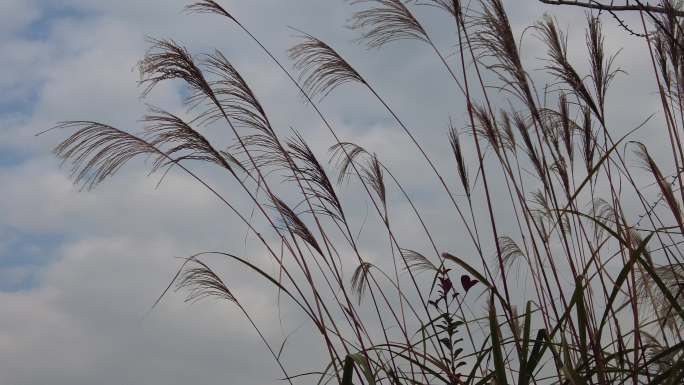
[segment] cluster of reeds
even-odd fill
[[[76,182],[92,188],[136,156],[151,156],[154,170],[179,169],[211,191],[251,232],[278,268],[273,274],[249,257],[218,251],[230,261],[247,267],[286,298],[280,306],[294,306],[311,322],[329,359],[312,373],[291,373],[277,346],[266,338],[236,294],[204,260],[206,253],[188,257],[173,282],[186,292],[189,302],[207,297],[231,301],[253,324],[289,383],[390,384],[671,384],[684,384],[684,341],[682,337],[684,270],[682,249],[684,191],[682,187],[684,108],[684,27],[670,2],[671,13],[643,15],[643,28],[662,106],[664,129],[661,151],[671,151],[672,164],[658,164],[644,145],[631,141],[630,135],[645,124],[617,135],[605,108],[610,86],[619,71],[606,47],[600,19],[595,15],[586,16],[587,73],[581,73],[568,57],[565,35],[550,16],[537,23],[527,38],[538,38],[548,47],[543,69],[553,79],[551,86],[536,84],[524,64],[502,0],[481,0],[477,5],[453,0],[425,0],[421,3],[398,0],[355,0],[351,27],[360,31],[360,40],[374,49],[406,38],[426,43],[460,95],[468,113],[466,122],[451,125],[447,135],[455,157],[444,174],[429,151],[362,73],[326,43],[307,33],[288,51],[295,68],[280,62],[232,13],[213,0],[200,0],[187,7],[188,12],[215,14],[236,25],[273,60],[275,70],[283,71],[330,132],[337,175],[332,176],[301,135],[274,127],[253,89],[220,51],[196,57],[173,40],[154,40],[140,67],[145,94],[166,80],[180,80],[188,86],[189,122],[159,108],[150,109],[139,135],[91,121],[69,121],[58,126],[76,131],[55,149],[60,158],[72,161]],[[448,210],[470,243],[461,250],[446,250],[435,241],[429,221],[389,165],[361,145],[344,140],[319,107],[322,97],[351,82],[374,97],[416,149],[416,160],[433,173],[436,187],[448,198]],[[359,185],[387,243],[385,261],[370,262],[364,255],[335,182],[347,179]],[[240,210],[211,183],[192,171],[203,163],[220,168],[238,185],[259,213],[254,218]],[[423,4],[445,11],[453,31],[456,55],[446,56],[413,11]],[[424,234],[432,249],[412,251],[395,232],[392,202],[398,199],[407,202],[415,219],[415,232]],[[200,132],[208,124],[223,124],[236,142],[227,149],[218,149]],[[650,179],[635,178],[634,153]],[[254,221],[267,222],[271,233],[262,233]],[[530,287],[518,284],[518,276],[524,276]],[[283,183],[289,188],[288,199],[281,192]]]

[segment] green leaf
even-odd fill
[[[574,368],[570,353],[570,349],[564,337],[561,337],[561,347],[563,351],[563,364],[562,369],[569,381],[573,385],[586,385],[586,381],[580,376]]]
[[[664,284],[662,280],[655,271],[650,263],[644,258],[638,255],[638,261],[651,277],[662,292],[674,310],[676,310],[679,316],[684,320],[684,311],[677,300],[668,287]]]
[[[482,361],[490,354],[491,348],[484,348],[488,342],[489,338],[487,337],[478,351],[476,363],[474,364],[468,377],[465,382],[467,384],[472,384],[476,374],[477,369],[479,368]]]
[[[351,354],[347,357],[351,357],[356,364],[361,370],[363,374],[366,379],[368,385],[373,385],[376,383],[374,375],[370,367],[367,359],[365,355],[360,352],[359,353]]]
[[[495,376],[495,373],[493,371],[486,376],[482,378],[476,383],[473,385],[484,385],[488,384],[490,379]]]
[[[492,349],[495,372],[495,385],[508,385],[507,381],[505,363],[502,348],[502,341],[500,328],[497,319],[493,293],[490,297],[489,312],[489,318],[490,330],[492,341]]]
[[[522,350],[519,358],[520,362],[520,370],[518,380],[518,385],[529,385],[532,370],[528,369],[528,356],[530,340],[531,322],[531,308],[532,302],[528,300],[526,307],[525,317],[524,321],[522,341],[521,340]]]
[[[536,367],[539,363],[544,353],[545,347],[544,342],[548,340],[548,337],[546,329],[539,329],[536,336],[534,345],[529,357],[526,368],[526,375],[525,384],[529,384],[532,374]]]
[[[624,266],[614,283],[612,291],[606,304],[604,313],[599,324],[597,335],[600,336],[610,313],[613,304],[624,282],[627,278],[640,254],[644,252],[645,248],[655,232],[651,232],[646,238],[641,241],[636,250],[633,250],[630,254],[630,258]],[[615,235],[619,239],[623,242],[619,236]]]
[[[578,328],[580,343],[580,352],[583,362],[590,362],[587,354],[588,348],[587,342],[588,326],[588,318],[584,298],[583,291],[578,296],[578,300],[575,306],[576,307],[576,311],[578,323]],[[578,276],[576,286],[581,286],[582,284],[581,280],[582,278]]]
[[[669,385],[681,384],[681,380],[684,375],[684,356],[680,356],[676,363],[666,370],[654,377],[648,385],[658,385],[663,383]]]
[[[593,177],[594,175],[599,169],[603,163],[607,160],[610,155],[617,147],[622,141],[638,129],[642,127],[653,115],[652,113],[643,123],[636,127],[631,130],[616,141],[613,146],[611,146],[590,171],[583,181],[580,184],[568,201],[567,205],[563,211],[566,211],[582,190]]]
[[[352,378],[354,366],[354,361],[351,355],[348,355],[345,359],[343,369],[343,373],[341,385],[352,385]]]
[[[405,345],[393,343],[385,343],[374,345],[366,350],[376,350],[387,351],[397,356],[402,358],[415,365],[420,369],[433,376],[440,381],[447,383],[450,382],[441,374],[449,372],[448,366],[438,357],[431,356],[430,354],[413,349],[412,345]],[[405,354],[408,350],[411,354]],[[432,366],[438,369],[439,371],[435,370]],[[397,348],[402,350],[397,351]]]

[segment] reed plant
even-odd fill
[[[412,40],[425,44],[448,79],[442,85],[458,92],[466,113],[462,123],[443,117],[453,158],[444,165],[401,116],[411,112],[395,110],[371,80],[324,40],[298,30],[298,43],[287,50],[292,63],[281,62],[231,11],[215,0],[198,0],[185,8],[191,14],[211,14],[235,26],[272,60],[273,70],[283,72],[329,133],[332,167],[317,157],[302,134],[274,126],[256,92],[222,52],[196,55],[174,40],[151,40],[149,51],[139,64],[143,96],[162,83],[179,80],[187,87],[188,120],[154,106],[142,120],[144,128],[135,133],[93,121],[66,121],[54,127],[71,133],[54,151],[59,158],[70,162],[76,184],[93,189],[134,158],[145,157],[162,178],[169,171],[184,173],[207,190],[251,232],[276,269],[262,267],[253,256],[221,251],[188,256],[162,297],[175,288],[186,293],[188,302],[208,298],[228,302],[249,319],[288,383],[383,384],[670,384],[684,384],[684,341],[681,328],[684,315],[683,213],[684,33],[679,8],[667,0],[660,5],[665,12],[641,12],[640,38],[645,42],[663,118],[653,134],[662,138],[657,151],[671,152],[671,162],[656,161],[647,147],[631,137],[650,122],[647,116],[628,130],[617,131],[606,107],[613,81],[620,81],[617,50],[607,46],[599,14],[586,14],[586,61],[579,66],[568,57],[567,37],[551,15],[532,25],[522,37],[514,35],[502,0],[463,2],[456,0],[350,0],[351,24],[362,43],[373,49]],[[411,198],[414,193],[379,155],[343,137],[319,104],[338,88],[353,84],[370,95],[415,150],[414,161],[428,172],[447,205],[439,208],[462,230],[463,245],[441,246],[425,210]],[[246,267],[264,284],[276,288],[282,306],[300,312],[317,335],[326,358],[305,373],[292,372],[280,346],[269,339],[245,305],[207,260],[210,255],[222,255],[224,263]],[[381,258],[368,259],[357,235],[360,226],[352,220],[337,183],[346,181],[358,187],[369,207],[368,221],[377,224],[374,239],[387,239]],[[456,54],[447,54],[414,12],[423,5],[448,16]],[[520,40],[536,39],[546,46],[546,56],[540,59],[547,82],[530,73],[520,52]],[[225,173],[243,193],[229,197],[196,170],[211,166]],[[397,232],[397,216],[412,218],[411,231],[426,239],[427,249],[416,250]],[[221,125],[234,144],[218,149],[202,131],[209,125]],[[234,199],[244,199],[255,207],[254,215],[244,212]]]

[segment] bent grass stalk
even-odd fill
[[[668,135],[662,145],[671,151],[671,165],[629,136],[636,130],[651,129],[648,119],[615,141],[610,104],[610,85],[620,81],[617,55],[607,54],[599,14],[586,17],[589,74],[579,73],[568,54],[566,39],[549,16],[532,27],[547,49],[543,70],[553,81],[547,84],[528,72],[502,0],[485,0],[466,5],[457,0],[352,0],[352,26],[370,49],[414,40],[428,45],[461,97],[466,114],[465,139],[447,113],[444,120],[456,167],[447,175],[438,170],[439,159],[399,117],[406,112],[392,109],[374,85],[328,44],[307,33],[289,52],[295,72],[287,69],[238,18],[215,0],[198,0],[185,9],[190,13],[211,13],[226,18],[256,43],[300,92],[331,135],[339,178],[331,178],[301,133],[279,134],[252,88],[220,50],[199,59],[173,40],[156,40],[140,65],[144,97],[160,82],[180,81],[188,87],[189,122],[158,107],[151,107],[140,135],[92,121],[67,121],[53,128],[76,131],[55,148],[56,156],[71,163],[74,181],[86,189],[94,188],[136,157],[152,157],[152,173],[179,169],[205,188],[245,224],[277,266],[275,274],[245,257],[227,251],[205,252],[187,258],[159,300],[173,288],[185,291],[189,302],[210,298],[237,306],[259,335],[289,383],[404,384],[678,384],[684,376],[684,344],[680,328],[684,320],[684,280],[681,245],[684,228],[682,167],[684,160],[680,132],[684,126],[681,70],[684,66],[681,11],[669,0],[654,8],[640,7],[643,28]],[[394,120],[436,177],[436,183],[459,215],[448,219],[462,231],[465,244],[446,251],[410,186],[401,182],[401,172],[361,145],[343,140],[318,103],[339,87],[351,83],[361,84]],[[225,261],[245,266],[292,301],[318,334],[328,358],[316,372],[290,373],[283,351],[287,338],[279,350],[229,285],[204,259],[212,255],[226,257]],[[389,241],[373,264],[366,258],[346,202],[331,181],[342,181],[352,175]],[[455,33],[456,61],[450,63],[414,10],[423,4],[444,13]],[[262,217],[251,219],[194,169],[213,166],[225,170]],[[222,152],[200,131],[206,124],[223,125],[235,144]],[[417,220],[414,238],[406,236],[395,218],[403,200]],[[619,146],[632,147],[651,181],[641,181]],[[434,260],[408,246],[422,233],[435,255]],[[463,188],[464,198],[453,193],[450,177]],[[270,234],[262,234],[254,222],[263,220]],[[531,278],[531,290],[515,274]],[[489,224],[492,233],[479,230],[482,220]],[[484,265],[475,269],[473,256]],[[488,254],[497,268],[489,268]]]

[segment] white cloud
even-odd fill
[[[29,0],[5,0],[0,5],[0,36],[14,32],[23,28],[29,23],[37,19],[40,15],[40,11],[33,1]]]
[[[265,348],[251,342],[255,335],[232,304],[201,303],[191,306],[182,303],[180,295],[172,294],[153,312],[146,316],[150,305],[172,275],[177,264],[170,256],[177,252],[179,245],[168,239],[146,241],[119,239],[94,239],[75,243],[64,249],[61,258],[41,277],[41,286],[28,292],[2,293],[0,297],[7,314],[0,322],[0,356],[3,362],[3,381],[9,384],[36,384],[48,381],[53,384],[94,383],[107,384],[138,383],[183,384],[188,382],[211,383],[234,374],[244,383],[265,383],[279,375],[266,360],[256,363],[252,356],[264,356]],[[235,290],[257,317],[268,319],[267,306],[272,306],[269,296],[253,288],[248,291],[236,284]],[[249,367],[254,365],[265,368],[242,375],[228,368]]]
[[[85,11],[85,16],[67,16],[51,21],[46,38],[33,38],[12,34],[42,15],[37,2],[1,1],[0,7],[0,49],[7,53],[0,58],[0,101],[28,101],[35,90],[35,105],[27,111],[1,117],[0,150],[24,154],[28,159],[0,167],[0,228],[7,227],[35,234],[59,234],[67,237],[49,264],[38,270],[38,286],[23,291],[0,293],[4,316],[0,318],[0,373],[9,385],[66,384],[162,384],[213,383],[266,384],[281,376],[251,327],[230,305],[209,303],[187,306],[176,294],[146,318],[145,312],[179,265],[175,258],[206,250],[244,252],[270,268],[252,237],[245,247],[245,227],[208,192],[180,173],[172,173],[161,187],[155,191],[156,178],[146,178],[147,168],[143,162],[136,162],[93,192],[77,192],[48,150],[67,133],[53,132],[37,138],[33,135],[63,119],[93,119],[132,128],[145,109],[138,97],[134,67],[145,50],[144,36],[173,37],[200,51],[216,47],[223,49],[254,87],[281,133],[292,126],[302,131],[322,160],[328,159],[325,150],[332,142],[329,134],[263,54],[227,21],[211,16],[181,16],[182,1],[98,1],[70,0],[61,4]],[[293,2],[265,1],[233,2],[234,11],[282,59],[293,34],[286,25],[300,27],[333,42],[374,84],[427,147],[437,149],[436,160],[454,186],[455,175],[445,136],[449,115],[464,128],[466,124],[463,101],[429,50],[412,41],[380,52],[365,52],[349,41],[354,34],[342,27],[350,10],[338,2],[300,1],[293,12]],[[389,115],[360,87],[348,87],[321,104],[344,139],[357,141],[375,152],[392,167],[420,207],[442,248],[464,251],[462,230],[435,180]],[[223,268],[225,275],[277,346],[281,334],[273,294],[240,269]],[[637,123],[642,110],[626,111],[621,106],[636,104],[630,95],[641,95],[648,100],[649,78],[633,75],[628,82],[616,81],[616,122]],[[417,223],[398,193],[394,192],[398,229],[407,246],[428,247]],[[381,230],[356,185],[341,188],[355,226]],[[245,196],[222,175],[202,170],[244,213],[252,209]],[[638,51],[619,29],[612,28],[609,36],[621,36],[610,44],[625,45],[626,70],[637,74],[643,71],[644,61],[634,61]],[[325,366],[320,352],[292,349],[291,364],[308,370]],[[364,251],[371,258],[388,264],[385,232],[382,237],[362,237]],[[180,112],[180,97],[171,85],[154,92],[153,103]],[[537,2],[526,0],[533,6],[516,9],[514,15],[518,26],[532,22],[541,14]],[[0,279],[19,280],[27,272],[20,268],[0,269]],[[222,127],[205,128],[210,138],[227,143]],[[295,315],[286,313],[285,333],[295,328],[301,320]],[[533,58],[541,56],[540,45],[526,45],[526,54]],[[573,54],[583,47],[583,36],[573,35]],[[297,335],[310,342],[311,330],[305,328]],[[447,31],[441,38],[452,45],[453,34]],[[496,191],[506,191],[501,181],[492,183]]]

